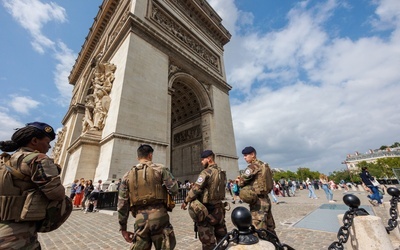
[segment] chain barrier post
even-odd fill
[[[386,230],[389,235],[391,231],[398,226],[398,221],[397,223],[398,215],[398,205],[400,193],[400,190],[394,187],[391,187],[387,189],[387,193],[392,196],[391,200],[390,201],[390,206],[389,213],[391,218],[388,221],[388,227],[386,227]]]
[[[241,206],[236,208],[232,211],[231,218],[232,222],[237,228],[228,233],[217,245],[213,250],[218,250],[227,249],[231,242],[235,243],[239,245],[245,245],[249,246],[262,243],[258,240],[261,239],[267,241],[273,244],[274,248],[277,250],[294,250],[294,248],[280,242],[277,236],[273,233],[267,230],[263,229],[256,230],[252,223],[252,217],[250,211],[246,208]],[[257,233],[257,236],[254,234]]]
[[[360,204],[360,199],[356,196],[352,194],[347,194],[343,196],[343,200],[346,205],[349,206],[349,210],[344,214],[343,221],[343,226],[340,227],[337,235],[338,241],[333,242],[329,247],[328,249],[331,250],[343,250],[344,248],[343,244],[344,244],[348,241],[350,232],[349,228],[352,226],[354,217],[357,216],[362,216],[369,215],[369,213],[364,209],[359,207],[361,203]]]

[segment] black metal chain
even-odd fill
[[[213,250],[222,250],[227,248],[230,242],[236,242],[237,244],[239,237],[239,230],[235,229],[231,230],[233,231],[227,233],[224,237],[216,246]]]
[[[344,248],[343,244],[347,242],[349,237],[349,232],[350,232],[349,228],[352,226],[354,217],[360,215],[366,215],[370,214],[364,209],[360,208],[351,208],[344,214],[343,221],[343,226],[341,226],[339,230],[337,235],[338,241],[333,242],[329,247],[328,249],[331,250],[343,250]]]
[[[293,250],[295,249],[286,244],[281,243],[278,237],[273,233],[265,229],[259,229],[257,230],[252,224],[251,229],[252,227],[252,231],[256,232],[259,238],[270,242],[274,245],[276,250]]]
[[[390,204],[391,206],[389,210],[390,216],[391,217],[388,221],[388,227],[386,227],[387,234],[388,233],[393,230],[393,229],[397,227],[398,223],[397,221],[398,217],[397,205],[399,201],[399,197],[393,196],[392,197],[391,201],[390,199]]]
[[[274,245],[276,250],[295,250],[295,249],[286,244],[282,244],[279,240],[279,238],[273,233],[265,229],[259,229],[257,230],[252,224],[251,229],[252,233],[256,232],[259,238],[270,242]],[[233,231],[227,233],[227,234],[217,245],[214,249],[215,250],[220,250],[227,249],[228,246],[230,242],[233,242],[238,243],[240,234],[239,230],[235,229],[231,230]]]

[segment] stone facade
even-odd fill
[[[153,161],[164,164],[169,167],[176,178],[181,181],[187,180],[194,181],[201,168],[199,156],[202,150],[211,149],[216,153],[216,162],[227,171],[228,178],[234,178],[239,173],[229,99],[230,86],[226,81],[223,57],[223,46],[230,40],[230,33],[221,25],[221,19],[205,0],[165,0],[161,1],[149,0],[136,1],[120,0],[109,0],[103,2],[80,52],[69,77],[70,83],[74,86],[72,98],[69,109],[62,122],[64,126],[62,133],[56,144],[57,162],[63,167],[62,176],[64,185],[69,185],[75,179],[81,178],[108,181],[122,177],[136,162],[136,150],[141,143],[150,144],[155,149]]]
[[[348,170],[351,171],[359,171],[358,167],[358,163],[365,161],[368,163],[376,163],[378,159],[385,158],[400,157],[400,147],[395,147],[397,148],[387,148],[383,150],[377,149],[374,150],[370,149],[368,153],[363,154],[358,152],[356,152],[353,154],[348,154],[345,161],[344,160],[343,164],[346,164]]]

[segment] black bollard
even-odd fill
[[[213,250],[219,250],[228,248],[230,241],[240,245],[251,245],[259,243],[259,239],[265,240],[270,242],[274,245],[276,250],[293,250],[295,249],[285,244],[281,244],[277,236],[273,233],[267,230],[263,229],[256,229],[252,224],[252,219],[250,211],[246,208],[240,206],[235,208],[232,212],[231,217],[232,223],[239,229],[234,229],[225,236],[217,245]]]
[[[244,207],[237,207],[232,211],[231,218],[233,224],[238,228],[239,232],[238,238],[236,243],[244,245],[250,245],[255,244],[259,242],[259,240],[253,233],[251,229],[252,221],[252,217],[250,211]]]
[[[387,189],[387,193],[392,196],[391,200],[390,201],[390,206],[389,213],[391,218],[388,221],[388,227],[386,227],[387,234],[388,233],[393,230],[393,229],[397,227],[398,223],[397,221],[398,215],[397,206],[399,199],[400,194],[400,190],[394,187],[391,187]]]
[[[361,203],[360,204],[360,199],[356,196],[352,194],[346,194],[343,198],[344,203],[348,206],[349,206],[349,210],[344,214],[343,221],[343,226],[341,226],[339,230],[337,235],[338,241],[333,242],[329,247],[328,249],[331,250],[340,250],[344,249],[344,248],[343,244],[347,242],[349,235],[350,230],[348,229],[352,226],[354,216],[362,216],[369,215],[369,213],[364,209],[359,207]]]

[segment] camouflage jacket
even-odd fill
[[[185,202],[190,202],[198,198],[201,202],[202,200],[202,196],[206,194],[204,194],[205,190],[211,186],[210,184],[212,172],[213,172],[212,169],[218,169],[218,168],[217,164],[214,164],[210,165],[199,174],[198,178],[188,193],[186,199],[185,197]]]
[[[129,213],[133,212],[133,208],[130,203],[129,176],[129,171],[122,177],[121,183],[119,187],[118,200],[118,218],[120,226],[120,231],[126,231],[127,227],[127,222],[129,217]],[[178,192],[178,184],[174,177],[170,172],[168,168],[160,164],[154,164],[158,167],[155,168],[156,174],[155,181],[160,183],[165,186],[168,192],[172,195],[176,195]],[[151,161],[141,161],[139,162],[149,166],[153,164]]]
[[[255,184],[256,181],[258,185],[262,185],[262,187],[257,187],[263,189],[261,190],[263,193],[267,192],[268,194],[271,188],[272,190],[272,172],[267,163],[265,163],[261,160],[255,159],[249,164],[241,176],[239,185],[242,187]],[[262,166],[265,165],[266,167],[266,171],[265,176],[262,176],[261,171],[263,170]],[[262,178],[262,180],[260,179],[256,179],[258,178]],[[255,190],[258,191],[260,190]]]
[[[28,189],[40,187],[40,189],[45,195],[49,200],[63,200],[65,196],[65,189],[61,182],[59,174],[61,170],[59,166],[54,163],[53,159],[49,158],[46,154],[40,153],[31,149],[27,147],[22,147],[14,153],[11,157],[11,161],[14,167],[17,167],[19,172],[27,177],[23,179],[29,179],[29,181],[14,178],[14,185],[20,187],[22,191],[28,190]],[[20,158],[21,154],[24,157],[32,153],[37,153],[37,156],[28,162],[22,162],[18,165],[19,160],[14,157]]]

